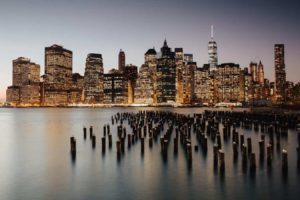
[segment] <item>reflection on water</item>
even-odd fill
[[[297,197],[300,177],[296,154],[297,136],[295,130],[289,130],[288,137],[284,138],[274,149],[274,159],[271,165],[266,164],[266,158],[262,159],[257,155],[257,166],[254,171],[249,169],[249,160],[246,165],[240,156],[234,158],[230,139],[222,145],[225,152],[225,166],[224,171],[220,170],[219,163],[214,162],[213,149],[208,148],[206,152],[201,149],[192,152],[192,161],[187,160],[180,146],[178,152],[174,152],[173,143],[171,142],[166,155],[161,154],[159,142],[153,142],[153,147],[149,146],[148,140],[146,140],[142,151],[140,141],[134,143],[121,154],[116,153],[117,126],[110,126],[113,137],[113,143],[111,148],[107,147],[104,153],[101,148],[101,138],[103,134],[103,126],[111,122],[111,116],[119,112],[138,112],[139,108],[65,109],[41,109],[0,109],[0,127],[1,131],[0,150],[0,199],[156,199],[252,199],[256,198],[275,199],[292,198]],[[204,111],[200,108],[195,109],[153,108],[145,108],[151,110],[167,110],[188,114]],[[282,147],[288,150],[288,170],[282,172],[281,163],[281,151]],[[260,132],[253,132],[236,128],[239,133],[252,138],[260,137]],[[70,152],[70,136],[76,137],[76,154]],[[93,126],[93,132],[96,137],[96,142],[94,148],[89,135],[89,126]],[[253,142],[253,151],[258,155],[259,143]],[[88,127],[86,140],[84,139],[83,126]],[[192,143],[196,144],[194,134]],[[132,131],[127,126],[127,132]],[[209,140],[209,147],[213,145]]]

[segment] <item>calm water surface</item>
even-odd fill
[[[281,146],[288,150],[289,171],[286,177],[282,175],[280,153],[274,149],[275,159],[271,170],[267,170],[266,163],[263,165],[258,162],[258,143],[256,138],[260,137],[260,133],[249,132],[245,130],[237,129],[240,134],[244,133],[246,137],[252,137],[253,150],[256,154],[257,168],[254,176],[250,176],[250,172],[242,173],[241,157],[238,163],[234,164],[232,154],[232,147],[231,142],[225,143],[223,147],[225,154],[226,169],[223,177],[214,171],[211,145],[209,143],[207,157],[200,152],[193,152],[193,158],[192,167],[189,169],[181,147],[177,156],[173,154],[172,143],[169,147],[168,158],[166,162],[161,158],[159,141],[151,150],[146,139],[145,144],[145,152],[142,157],[140,150],[140,143],[136,143],[129,151],[126,144],[125,156],[118,162],[116,152],[116,126],[111,126],[111,132],[114,138],[112,149],[106,151],[104,156],[101,151],[100,138],[103,133],[103,124],[111,123],[110,117],[118,112],[137,112],[140,108],[128,108],[82,109],[78,108],[62,109],[39,108],[41,109],[0,109],[0,199],[6,200],[15,199],[127,199],[276,199],[298,199],[300,182],[300,175],[296,166],[296,156],[297,136],[295,130],[289,130],[288,139],[281,141]],[[83,140],[83,125],[88,127],[92,125],[97,139],[96,149],[92,149],[91,139]],[[75,135],[77,142],[77,151],[76,160],[71,160],[69,138]],[[146,108],[152,110],[164,109],[187,114],[204,111],[202,109]],[[127,126],[127,134],[130,130]],[[193,141],[194,146],[197,141]]]

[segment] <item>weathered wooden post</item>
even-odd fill
[[[85,126],[83,129],[84,136],[84,140],[85,140],[87,135],[87,130]]]
[[[285,173],[288,169],[288,153],[284,148],[282,151],[282,169]]]

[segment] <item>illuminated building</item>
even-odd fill
[[[217,44],[215,40],[214,41],[214,37],[213,26],[211,28],[211,39],[208,44],[208,48],[209,60],[208,62],[210,66],[210,71],[215,71],[217,67],[218,63],[217,48]]]
[[[213,104],[214,102],[214,79],[212,75],[210,75],[210,68],[209,64],[205,64],[202,68],[196,68],[194,76],[194,91],[195,97],[198,103],[202,103]]]
[[[157,64],[157,103],[174,103],[176,99],[176,71],[175,54],[168,46],[166,41],[165,39],[163,47],[161,49],[161,55],[158,59]]]
[[[103,72],[103,64],[102,55],[100,54],[88,54],[87,58],[86,59],[86,64],[84,76],[84,102],[87,103],[101,103],[103,102],[104,94],[104,86],[103,81],[104,83]]]
[[[135,103],[146,104],[151,104],[155,103],[156,97],[155,93],[156,83],[156,73],[157,61],[156,56],[157,54],[154,48],[153,49],[149,49],[145,54],[145,64],[142,65],[139,70],[137,81],[137,83],[134,95],[134,101]]]
[[[13,105],[17,106],[39,106],[40,104],[40,65],[34,63],[30,61],[30,59],[22,57],[18,57],[20,58],[13,60],[13,85],[7,88],[7,101]]]
[[[53,45],[45,48],[45,69],[44,90],[43,105],[47,106],[68,105],[68,93],[71,87],[72,81],[72,51],[65,49],[61,46],[57,45]]]
[[[284,50],[284,45],[282,44],[275,44],[275,85],[275,97],[276,101],[280,103],[284,101],[285,99],[286,73],[285,69]]]
[[[184,58],[183,49],[181,48],[175,48],[175,54],[176,72],[176,102],[179,103],[183,103],[183,82]]]
[[[130,104],[134,102],[134,94],[136,87],[136,83],[138,75],[137,68],[137,66],[133,65],[126,65],[123,72],[124,77],[128,84],[128,103]]]
[[[240,101],[240,92],[241,88],[240,83],[241,79],[240,74],[241,76],[241,70],[238,64],[230,63],[223,63],[225,64],[218,65],[215,75],[216,82],[217,96],[217,101],[220,102],[236,102]]]
[[[264,75],[264,67],[261,61],[260,61],[258,65],[257,78],[257,80],[260,85],[264,85],[264,78],[265,80]]]
[[[128,102],[128,84],[126,80],[123,75],[123,73],[118,70],[114,69],[112,69],[108,74],[104,74],[104,99],[103,103],[108,104],[127,104]]]

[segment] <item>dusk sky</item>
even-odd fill
[[[172,49],[176,47],[183,47],[185,53],[192,53],[199,67],[208,62],[207,44],[210,38],[210,26],[215,25],[215,39],[218,45],[218,53],[219,63],[230,62],[238,63],[242,67],[247,67],[251,61],[263,61],[266,77],[274,81],[274,43],[285,43],[287,79],[295,82],[299,82],[300,36],[300,3],[296,1],[271,0],[267,1],[257,0],[213,0],[116,0],[0,0],[0,65],[1,69],[0,78],[0,99],[4,100],[6,87],[12,84],[12,60],[22,56],[30,58],[34,62],[41,65],[41,74],[44,74],[44,48],[53,44],[59,44],[73,51],[73,71],[83,74],[85,66],[85,60],[88,53],[101,53],[103,57],[105,73],[113,67],[117,67],[118,53],[121,48],[126,52],[126,65],[131,63],[140,67],[144,60],[144,53],[154,46],[159,51],[165,38]]]

